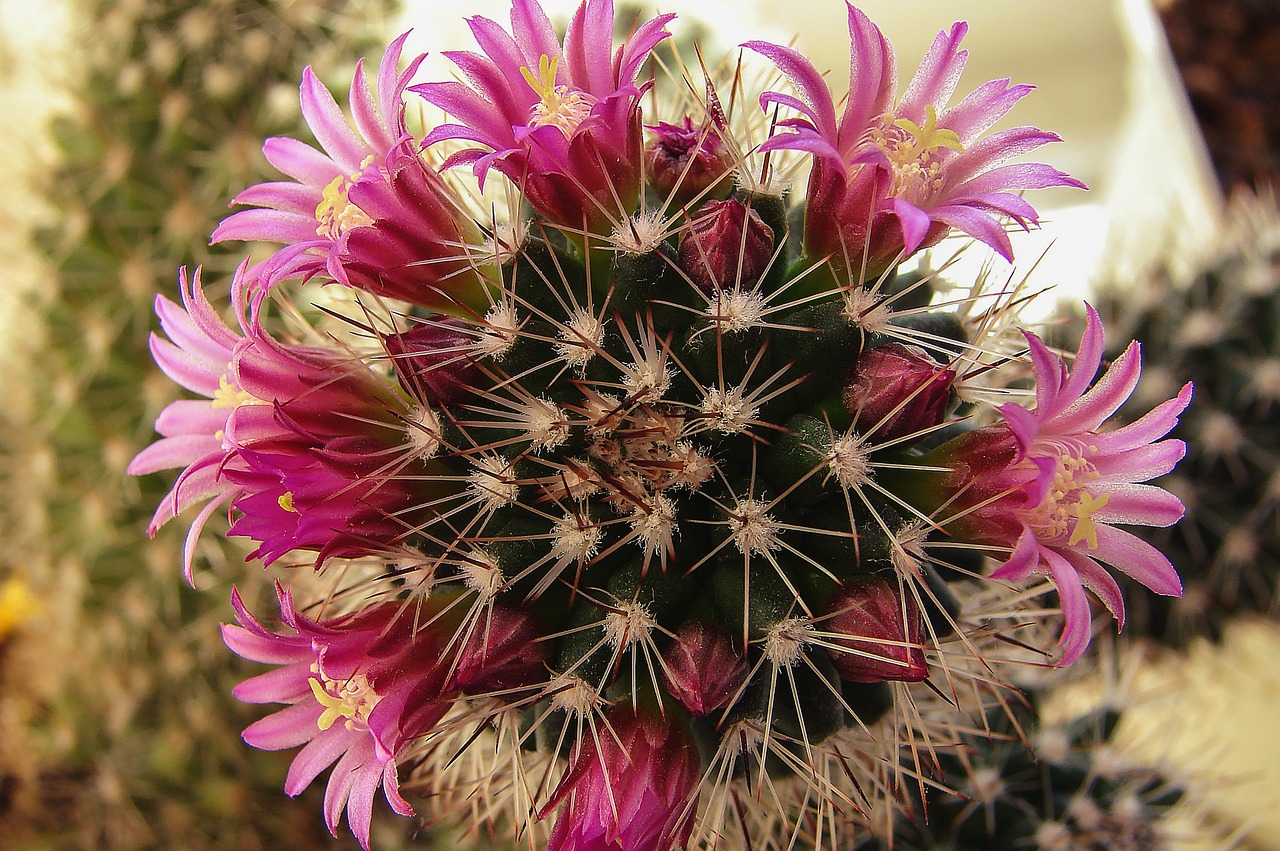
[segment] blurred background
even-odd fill
[[[228,696],[249,670],[225,652],[217,633],[232,582],[249,597],[268,591],[272,574],[242,565],[241,554],[207,536],[198,591],[180,579],[180,530],[171,526],[148,543],[145,524],[167,482],[126,478],[127,460],[152,439],[151,422],[175,391],[152,366],[146,344],[155,292],[172,294],[177,266],[203,264],[207,280],[225,282],[240,256],[209,249],[206,239],[236,191],[267,176],[259,145],[266,135],[308,136],[297,110],[297,75],[309,63],[334,90],[344,90],[357,56],[378,54],[388,39],[413,26],[412,49],[435,53],[471,44],[459,11],[506,19],[502,0],[297,0],[0,0],[0,248],[6,261],[0,295],[0,465],[0,748],[0,848],[354,848],[324,832],[316,788],[292,804],[279,792],[291,754],[254,753],[238,737],[256,713]],[[1037,84],[1012,117],[1063,136],[1042,158],[1088,183],[1091,192],[1039,193],[1044,228],[1014,237],[1019,266],[997,273],[1047,289],[1036,316],[1079,314],[1083,296],[1105,307],[1115,343],[1136,335],[1146,345],[1148,397],[1195,377],[1198,397],[1182,428],[1193,449],[1174,486],[1189,506],[1188,520],[1160,540],[1188,581],[1185,602],[1136,610],[1122,640],[1099,643],[1093,673],[1078,672],[1055,700],[1065,713],[1097,701],[1120,702],[1126,713],[1116,742],[1131,758],[1159,764],[1201,803],[1195,814],[1220,828],[1208,845],[1193,825],[1179,847],[1280,848],[1280,739],[1275,723],[1280,637],[1274,618],[1279,563],[1280,221],[1274,194],[1280,159],[1280,8],[1269,0],[1087,0],[1063,4],[867,0],[861,6],[892,40],[905,77],[940,29],[966,18],[971,59],[960,92],[998,76]],[[781,5],[771,0],[692,0],[661,5],[687,15],[677,36],[702,39],[711,57],[750,37],[795,42],[838,87],[846,80],[848,40],[843,3],[827,0]],[[374,830],[376,847],[429,846],[443,836],[398,818]],[[951,277],[973,274],[990,258],[970,252]],[[566,20],[576,2],[547,0],[551,17]],[[433,55],[423,78],[450,73]]]

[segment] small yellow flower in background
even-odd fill
[[[38,616],[40,609],[39,601],[25,582],[17,578],[10,578],[0,588],[0,641],[7,639],[14,631],[34,620]]]

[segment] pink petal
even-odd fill
[[[1186,443],[1180,440],[1170,439],[1145,446],[1141,446],[1130,449],[1121,454],[1092,458],[1095,468],[1101,476],[1103,484],[1111,482],[1143,482],[1166,474],[1171,471],[1186,454]]]
[[[301,108],[306,121],[321,146],[347,175],[354,174],[360,167],[363,160],[373,151],[355,135],[330,92],[308,67],[303,72],[300,93]]]
[[[657,16],[641,24],[626,42],[621,52],[618,74],[618,84],[622,86],[632,84],[653,48],[671,35],[664,27],[677,16],[672,13],[665,13]]]
[[[892,209],[898,219],[903,235],[903,257],[907,257],[914,253],[926,237],[932,224],[932,220],[929,214],[902,198],[893,198],[892,203]]]
[[[1058,592],[1064,619],[1064,630],[1058,644],[1063,648],[1063,655],[1056,667],[1062,667],[1076,662],[1087,648],[1091,639],[1092,615],[1080,576],[1072,565],[1061,554],[1046,548],[1044,554],[1050,577]]]
[[[1182,596],[1182,582],[1166,556],[1150,544],[1127,532],[1105,524],[1098,524],[1098,548],[1089,554],[1114,567],[1158,594],[1177,597]]]
[[[347,803],[357,773],[370,756],[369,749],[361,742],[352,746],[342,757],[332,771],[326,787],[323,806],[326,826],[335,837],[343,809]]]
[[[970,92],[962,101],[939,115],[939,125],[952,130],[959,136],[962,144],[967,146],[1011,110],[1016,103],[1035,88],[1029,85],[1010,86],[1010,80],[1006,78],[987,82]]]
[[[1069,561],[1076,570],[1086,588],[1095,594],[1117,622],[1117,630],[1123,630],[1125,619],[1125,605],[1121,590],[1113,577],[1094,560],[1075,551],[1065,551],[1060,554]]]
[[[612,59],[613,41],[613,30],[615,18],[612,0],[589,0],[579,5],[569,24],[564,43],[564,52],[571,84],[599,98],[606,97],[618,87],[613,75]]]
[[[839,123],[840,143],[852,145],[876,117],[888,112],[892,108],[897,86],[896,60],[890,43],[864,13],[850,4],[848,22],[850,37],[850,68],[849,95]]]
[[[969,26],[964,22],[956,22],[949,31],[940,31],[905,92],[896,111],[899,116],[906,117],[921,125],[925,116],[925,105],[942,108],[950,101],[967,61],[967,52],[958,48]]]
[[[347,816],[349,825],[352,832],[360,842],[364,851],[369,851],[369,840],[374,800],[376,791],[382,780],[382,771],[380,766],[374,763],[364,765],[354,774],[347,804]]]
[[[270,137],[263,143],[263,153],[270,164],[279,171],[299,182],[321,189],[325,187],[336,178],[347,174],[332,159],[304,142],[288,137]]]
[[[1092,436],[1091,441],[1097,444],[1104,454],[1117,455],[1157,440],[1167,434],[1177,424],[1179,416],[1191,401],[1193,388],[1189,381],[1181,389],[1177,396],[1159,405],[1140,419],[1121,428]]]
[[[1134,483],[1104,485],[1096,489],[1109,496],[1107,504],[1091,515],[1097,520],[1107,523],[1135,524],[1162,527],[1171,525],[1181,519],[1185,512],[1183,504],[1177,497],[1160,487]]]
[[[210,435],[185,435],[176,437],[167,437],[157,441],[139,452],[130,462],[126,470],[127,474],[133,476],[147,475],[161,470],[185,467],[211,454],[222,455],[221,443]]]
[[[237,212],[222,221],[213,232],[210,241],[212,245],[227,240],[246,241],[262,241],[289,244],[316,239],[317,221],[313,214],[256,208]]]
[[[1104,349],[1104,335],[1101,321],[1095,309],[1086,302],[1086,324],[1076,356],[1070,370],[1069,376],[1062,389],[1057,405],[1064,405],[1053,412],[1054,416],[1074,411],[1097,375]],[[1095,405],[1103,410],[1114,399],[1102,394]],[[1062,433],[1071,429],[1059,425],[1055,418],[1054,428]],[[1093,410],[1094,406],[1084,403],[1085,412]],[[1119,399],[1116,407],[1125,400]],[[1118,378],[1129,378],[1127,374]]]
[[[1032,530],[1024,527],[1013,552],[1005,563],[989,575],[991,579],[1014,582],[1023,581],[1039,568],[1041,560],[1041,548],[1037,538]]]
[[[368,735],[360,730],[349,731],[341,724],[335,724],[326,730],[318,732],[298,754],[290,765],[284,788],[289,797],[296,797],[324,770],[334,763],[347,749]]]
[[[299,664],[290,664],[250,678],[238,684],[232,691],[233,696],[246,703],[291,703],[312,693],[308,682],[312,675],[307,668]]]
[[[1096,384],[1054,417],[1051,428],[1055,433],[1062,434],[1077,433],[1095,430],[1124,404],[1136,387],[1141,374],[1139,345],[1135,340],[1106,371]]]
[[[806,108],[803,112],[812,122],[818,133],[833,144],[838,143],[838,132],[832,96],[822,76],[808,59],[792,48],[761,41],[747,41],[741,46],[759,53],[772,61],[789,80]]]
[[[948,205],[930,211],[932,218],[959,230],[986,244],[1007,260],[1012,262],[1013,252],[1008,236],[1000,222],[987,213],[969,207]]]
[[[293,705],[263,718],[246,728],[242,734],[243,740],[251,746],[262,750],[275,751],[296,747],[310,741],[320,733],[317,723],[324,709],[314,701]]]

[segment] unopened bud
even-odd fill
[[[922,348],[896,343],[890,343],[862,352],[850,372],[843,394],[844,407],[854,416],[854,429],[865,435],[872,435],[878,440],[890,440],[938,425],[944,417],[952,384],[956,376],[955,371],[939,364]]]
[[[703,292],[712,294],[715,290],[751,286],[758,282],[768,266],[774,247],[774,232],[757,213],[737,199],[709,202],[701,207],[682,235],[679,246],[679,262],[682,269]]]
[[[672,197],[677,205],[687,205],[717,183],[722,183],[724,187],[711,190],[708,195],[724,195],[731,186],[728,177],[733,165],[733,159],[714,126],[695,127],[691,118],[686,115],[681,126],[662,122],[650,129],[654,134],[645,147],[646,164],[651,183],[662,195]]]
[[[539,641],[542,632],[533,615],[522,608],[498,604],[487,615],[477,619],[469,639],[459,654],[453,685],[465,693],[474,694],[522,687],[546,679],[545,643]]]
[[[417,324],[404,333],[385,335],[383,341],[401,385],[410,390],[421,403],[433,406],[448,405],[474,388],[479,371],[475,364],[476,338],[460,320],[449,318],[438,318]]]
[[[738,652],[729,636],[714,627],[697,621],[684,624],[677,633],[675,642],[663,652],[664,678],[669,691],[693,716],[701,717],[725,706],[733,699],[746,680],[748,669],[743,656]]]
[[[902,593],[896,581],[868,576],[852,579],[836,594],[829,607],[826,631],[841,637],[832,638],[833,643],[848,650],[828,650],[839,676],[850,682],[866,683],[893,680],[913,682],[926,679],[928,671],[921,641],[923,622],[917,602],[911,595]]]

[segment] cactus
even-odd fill
[[[1187,832],[1167,825],[1171,810],[1184,800],[1185,788],[1157,768],[1143,765],[1125,757],[1114,741],[1122,713],[1107,705],[1064,721],[1046,721],[1042,713],[1043,697],[1032,691],[1029,698],[995,703],[979,724],[952,732],[953,746],[939,747],[935,781],[925,805],[899,816],[890,841],[880,838],[864,844],[866,849],[895,847],[930,851],[999,848],[1034,848],[1050,851],[1070,849],[1137,849],[1167,847],[1175,839],[1189,839]]]
[[[1071,368],[1034,334],[1016,335],[1013,296],[974,285],[966,297],[935,305],[931,275],[898,270],[901,262],[956,228],[1010,257],[1003,217],[1030,228],[1036,215],[1018,191],[1079,182],[1042,164],[1002,164],[1057,137],[1030,127],[982,137],[1030,88],[993,80],[951,107],[965,25],[942,32],[901,100],[887,40],[859,10],[849,7],[854,91],[840,120],[823,77],[796,50],[756,40],[743,45],[783,73],[759,99],[742,97],[745,73],[708,77],[645,134],[642,73],[674,15],[636,21],[616,47],[612,3],[587,0],[560,39],[534,0],[515,0],[510,32],[480,16],[468,20],[482,52],[451,52],[461,79],[410,86],[420,60],[402,62],[403,36],[352,80],[349,119],[314,74],[303,74],[300,105],[318,145],[274,137],[263,152],[287,178],[247,188],[213,240],[276,243],[232,273],[230,320],[204,290],[208,272],[179,273],[180,300],[157,299],[156,364],[193,394],[160,412],[159,439],[131,461],[133,474],[182,470],[152,518],[153,532],[197,505],[192,540],[222,508],[278,580],[270,617],[237,590],[222,639],[237,656],[275,667],[236,686],[245,702],[285,704],[244,730],[245,742],[267,751],[299,747],[284,788],[297,796],[328,768],[323,820],[335,832],[343,819],[366,850],[378,791],[395,814],[460,819],[469,829],[541,848],[850,847],[925,768],[915,699],[928,693],[981,694],[1034,632],[1037,659],[1067,665],[1084,655],[1093,630],[1086,585],[1118,619],[1124,610],[1106,562],[1164,595],[1181,589],[1163,556],[1113,524],[1172,523],[1182,508],[1166,491],[1134,485],[1173,466],[1183,447],[1162,439],[1190,398],[1186,386],[1137,428],[1113,432],[1104,425],[1141,372],[1135,347],[1098,379],[1104,330],[1093,312]],[[407,127],[407,92],[448,114],[419,137]],[[1031,366],[1034,407],[989,402]],[[778,180],[814,155],[803,199]],[[983,614],[964,606],[976,587],[1001,591]],[[984,553],[1003,561],[990,583],[981,577]],[[188,548],[187,578],[205,574]]]
[[[5,694],[23,694],[21,702],[6,703],[4,752],[0,757],[0,846],[75,848],[207,847],[248,848],[319,841],[323,833],[280,814],[255,790],[278,787],[284,766],[243,760],[235,718],[242,706],[228,696],[235,670],[213,648],[221,610],[184,588],[169,568],[180,552],[180,540],[169,533],[146,547],[138,536],[161,491],[124,475],[128,460],[146,436],[151,415],[173,397],[172,389],[152,376],[145,339],[153,298],[178,263],[195,261],[212,270],[228,268],[227,252],[202,246],[231,189],[262,175],[255,148],[261,136],[290,131],[299,121],[278,103],[291,101],[299,70],[309,61],[328,75],[339,61],[347,69],[389,7],[387,2],[281,2],[252,0],[101,2],[77,4],[76,77],[54,81],[71,104],[50,127],[57,157],[35,187],[55,214],[34,239],[50,268],[48,283],[32,294],[33,337],[42,342],[11,353],[3,427],[6,495],[3,534],[17,556],[6,561],[6,576],[19,576],[41,604],[38,622],[13,640],[22,650],[8,654],[3,671]]]
[[[1121,413],[1136,420],[1141,400],[1155,398],[1178,376],[1196,380],[1197,399],[1175,433],[1186,438],[1190,453],[1180,472],[1172,474],[1164,483],[1187,505],[1187,519],[1172,528],[1148,531],[1146,537],[1168,555],[1183,577],[1187,593],[1178,601],[1148,598],[1137,601],[1126,629],[1178,645],[1200,634],[1219,638],[1228,619],[1243,613],[1275,614],[1280,551],[1277,521],[1277,403],[1280,399],[1280,365],[1274,319],[1280,295],[1280,218],[1273,195],[1239,194],[1232,199],[1218,246],[1185,277],[1160,270],[1131,287],[1113,286],[1106,303],[1112,325],[1140,340],[1153,364],[1135,398],[1135,408]]]

